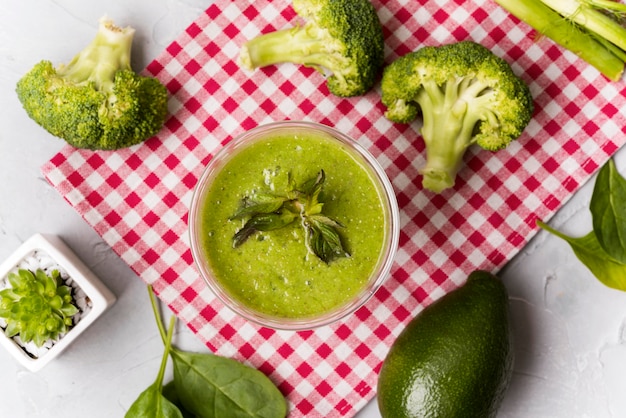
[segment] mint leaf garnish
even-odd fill
[[[297,187],[290,179],[288,189],[281,194],[267,193],[256,193],[243,199],[240,208],[230,219],[241,219],[248,218],[243,227],[234,234],[232,246],[237,247],[245,243],[251,236],[260,231],[270,231],[282,228],[291,224],[296,221],[300,221],[304,228],[307,248],[311,251],[320,259],[327,264],[337,258],[351,255],[345,250],[338,230],[344,226],[340,223],[322,214],[324,203],[318,201],[326,179],[324,170],[320,170],[316,177],[308,180]]]

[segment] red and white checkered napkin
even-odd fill
[[[66,147],[42,168],[49,181],[145,282],[153,284],[161,299],[216,353],[240,359],[270,375],[290,401],[291,416],[323,417],[352,416],[374,396],[379,367],[396,335],[421,308],[463,282],[469,272],[477,268],[497,271],[536,233],[535,218],[548,219],[626,140],[625,83],[608,83],[598,72],[545,39],[536,43],[532,31],[490,1],[404,0],[374,1],[385,30],[388,60],[418,47],[466,39],[478,41],[511,63],[514,70],[529,83],[536,102],[536,114],[523,136],[506,150],[495,153],[471,149],[454,188],[438,195],[422,191],[418,168],[424,161],[423,144],[416,132],[419,122],[409,126],[393,125],[384,118],[378,88],[363,97],[340,99],[328,94],[321,75],[309,69],[287,64],[246,73],[236,63],[240,44],[258,34],[299,22],[288,1],[243,1],[217,0],[147,68],[146,73],[157,76],[169,88],[171,116],[161,133],[140,146],[114,152],[86,152]],[[211,294],[193,267],[186,222],[192,191],[203,168],[220,145],[257,124],[284,119],[306,119],[332,125],[363,143],[383,165],[395,188],[401,209],[400,247],[391,277],[367,304],[344,322],[307,332],[280,332],[255,326],[234,315]]]

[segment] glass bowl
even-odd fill
[[[351,314],[360,307],[376,292],[390,272],[398,245],[399,229],[399,211],[393,188],[383,169],[372,155],[356,141],[333,128],[318,123],[298,121],[281,121],[258,126],[234,138],[215,154],[200,177],[193,193],[188,219],[191,249],[197,269],[213,293],[229,308],[246,319],[263,326],[285,330],[306,330],[329,324]],[[321,262],[312,252],[311,239],[307,240],[306,228],[302,227],[303,249],[289,248],[307,253],[303,257],[282,256],[279,260],[290,259],[307,260],[306,269],[298,267],[297,274],[270,271],[265,278],[261,273],[261,261],[272,269],[279,261],[270,260],[265,253],[248,255],[250,283],[233,285],[226,283],[236,275],[230,272],[247,264],[238,259],[228,261],[231,265],[226,266],[213,255],[236,251],[226,234],[216,233],[205,222],[241,229],[245,221],[228,216],[224,202],[236,200],[234,196],[214,198],[217,189],[228,190],[239,187],[235,180],[221,180],[226,176],[239,179],[248,175],[248,170],[265,181],[268,186],[268,171],[278,178],[281,170],[289,172],[288,178],[300,169],[297,163],[312,160],[321,167],[331,166],[334,176],[323,185],[332,183],[337,186],[326,193],[324,207],[348,206],[347,200],[337,203],[340,199],[351,197],[354,189],[359,190],[357,180],[353,180],[353,172],[359,171],[371,193],[367,195],[375,204],[376,214],[344,227],[341,223],[339,230],[348,237],[350,232],[369,228],[368,223],[371,218],[371,231],[363,232],[361,242],[371,241],[372,253],[363,264],[352,252],[340,261]],[[351,273],[361,283],[339,284],[339,273],[330,273],[330,266],[336,264],[336,270],[358,262],[364,272]],[[256,308],[251,300],[271,305],[267,289],[273,289],[277,283],[280,288],[280,295],[272,306],[285,305],[276,309],[302,309],[303,313],[274,312],[271,308]],[[273,152],[283,156],[272,162],[268,169],[252,168],[258,155],[271,155],[274,159]],[[335,276],[326,283],[337,288],[326,292],[323,296],[301,292],[325,287],[321,277],[327,273]],[[259,237],[247,239],[252,241],[277,240],[275,231],[257,232]],[[282,141],[289,150],[300,153],[297,158],[283,155],[278,141]],[[267,253],[276,249],[275,244],[243,243],[238,248],[267,245]],[[299,236],[297,220],[290,236]],[[244,196],[233,192],[239,206]],[[361,211],[360,199],[355,199],[355,210]],[[347,162],[331,160],[336,153]],[[365,246],[357,247],[359,255],[366,253]],[[336,303],[328,302],[335,297],[346,299]],[[370,216],[363,212],[357,212],[356,218]],[[297,244],[281,241],[279,247]],[[320,309],[307,306],[327,305]],[[241,158],[253,158],[243,163]],[[233,158],[240,155],[238,163]],[[296,184],[290,180],[285,184]],[[350,221],[353,216],[350,208]]]

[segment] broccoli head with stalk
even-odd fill
[[[421,113],[423,123],[421,132],[426,148],[426,164],[420,171],[423,176],[422,184],[425,188],[438,193],[453,186],[465,152],[471,144],[477,144],[486,150],[495,151],[505,148],[511,141],[518,138],[531,119],[533,111],[533,100],[528,86],[516,76],[506,62],[481,45],[471,41],[465,41],[434,47],[425,47],[400,57],[384,69],[382,80],[382,102],[387,107],[385,115],[389,120],[399,123],[410,123]]]
[[[118,28],[110,19],[102,18],[96,35],[92,42],[68,63],[54,67],[50,61],[42,60],[18,81],[16,90],[18,97],[27,113],[33,120],[52,134],[63,139],[76,148],[111,150],[130,146],[141,142],[157,133],[163,126],[167,112],[167,90],[157,79],[140,75],[133,71],[130,64],[132,40],[135,32],[132,27]]]
[[[383,65],[384,42],[381,25],[375,9],[368,0],[293,0],[293,7],[297,14],[307,20],[303,25],[263,34],[243,44],[240,54],[240,62],[243,67],[250,70],[279,63],[289,62],[314,68],[323,74],[328,75],[327,86],[331,93],[340,97],[349,97],[364,94],[374,85]]]

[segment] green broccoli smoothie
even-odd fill
[[[206,194],[200,210],[201,226],[201,247],[216,279],[231,297],[259,313],[280,318],[305,318],[315,316],[342,306],[363,290],[371,274],[379,266],[387,237],[386,205],[374,174],[354,151],[335,140],[320,134],[278,133],[247,145],[231,157],[216,175]],[[250,230],[252,214],[249,208],[253,199],[265,213],[258,215],[261,220]],[[318,223],[320,234],[306,232],[309,221]],[[340,245],[339,249],[324,253],[333,242]],[[314,193],[315,185],[323,182],[314,200],[309,199]],[[320,251],[330,257],[319,257]],[[314,214],[306,218],[304,212]]]

